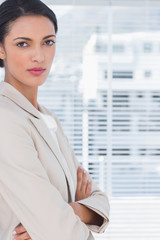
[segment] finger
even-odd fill
[[[26,230],[23,225],[21,225],[17,227],[13,230],[17,233],[15,234],[20,234],[26,231]]]
[[[27,240],[31,239],[30,234],[29,236],[28,232],[24,232],[26,233],[22,233],[22,234],[15,237],[13,238],[16,240]]]
[[[85,170],[83,171],[83,175],[81,187],[81,190],[84,194],[86,192],[87,182],[87,174]]]
[[[91,190],[92,184],[90,180],[88,180],[86,190],[86,196],[89,197],[91,193]]]
[[[80,191],[82,183],[83,175],[83,171],[82,167],[79,167],[77,171],[77,191]]]

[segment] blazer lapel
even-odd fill
[[[29,118],[32,123],[35,127],[41,136],[45,141],[50,148],[53,152],[55,156],[58,160],[60,159],[60,155],[57,147],[47,126],[42,119],[38,119],[31,116],[29,116]],[[61,162],[60,164],[62,165]]]
[[[69,171],[69,169],[65,160],[62,155],[61,155],[51,134],[48,128],[44,122],[43,121],[43,120],[35,118],[31,116],[29,116],[29,118],[34,126],[50,148],[61,166],[67,179],[69,188],[72,201],[74,201],[74,187],[71,175]]]

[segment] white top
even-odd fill
[[[61,159],[64,163],[66,167],[68,174],[69,177],[70,175],[70,188],[72,189],[72,193],[74,190],[74,186],[70,172],[70,171],[62,153],[60,149],[56,134],[57,126],[56,122],[53,117],[49,116],[51,115],[43,114],[43,113],[39,111],[39,112],[43,119],[50,131],[55,142],[61,156]]]
[[[61,152],[59,146],[56,134],[55,134],[57,129],[57,125],[54,119],[49,115],[44,114],[40,112],[39,112],[43,119],[50,131],[54,140],[55,140],[55,142],[59,151]]]

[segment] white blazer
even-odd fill
[[[48,114],[54,118],[58,126],[56,133],[60,149],[64,157],[63,162],[51,133],[44,122],[38,110],[30,103],[28,99],[15,88],[7,82],[1,82],[0,85],[0,240],[12,240],[12,231],[20,222],[25,228],[33,240],[89,240],[94,239],[91,231],[102,233],[107,227],[109,220],[109,204],[107,196],[101,191],[92,180],[92,192],[89,198],[79,201],[79,203],[83,204],[89,208],[96,212],[104,218],[102,226],[88,225],[84,224],[77,215],[75,215],[73,210],[68,203],[75,200],[75,194],[77,179],[77,169],[80,164],[78,162],[61,127],[60,123],[55,114],[43,106],[38,105],[40,111],[45,114]]]

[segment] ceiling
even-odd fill
[[[50,5],[107,5],[105,4],[109,3],[110,0],[40,0],[43,1],[45,4]],[[3,1],[4,3],[4,0],[0,0],[0,5]]]
[[[92,5],[102,6],[106,6],[110,5],[115,6],[145,6],[149,4],[149,5],[156,6],[160,6],[160,0],[40,0],[43,1],[45,4],[50,5],[89,5],[94,6]],[[0,5],[3,1],[4,3],[4,0],[0,0]]]

